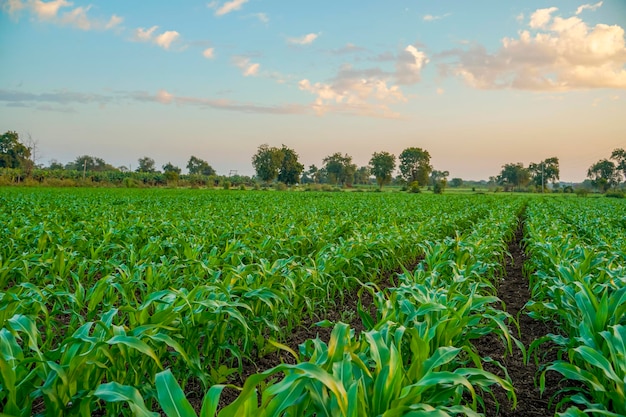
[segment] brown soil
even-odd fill
[[[482,357],[488,356],[501,362],[507,369],[516,392],[518,404],[515,410],[511,410],[511,406],[503,390],[494,390],[497,401],[500,405],[499,410],[494,399],[487,395],[485,397],[486,408],[485,413],[486,417],[500,416],[505,417],[543,417],[555,415],[554,405],[549,403],[552,395],[560,389],[560,375],[554,372],[547,372],[546,377],[546,391],[541,395],[538,384],[541,366],[547,362],[551,362],[552,358],[540,358],[539,367],[532,358],[526,366],[524,362],[522,352],[514,346],[513,354],[505,355],[505,348],[501,340],[491,334],[477,341],[475,345]],[[505,274],[498,287],[498,297],[505,303],[506,311],[519,321],[520,331],[519,339],[527,349],[534,340],[554,331],[548,324],[533,319],[525,313],[524,307],[530,296],[528,281],[522,272],[525,256],[521,243],[523,233],[521,224],[514,239],[509,245],[508,249],[511,255],[506,264]],[[494,366],[486,365],[485,369],[500,376],[504,376],[502,372]],[[518,336],[517,330],[514,325],[510,325],[511,334]],[[544,346],[541,351],[546,351]]]

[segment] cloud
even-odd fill
[[[233,57],[233,62],[237,67],[241,69],[244,77],[253,76],[257,76],[260,68],[260,63],[251,63],[249,58],[240,56]]]
[[[248,0],[231,0],[233,1],[228,1],[224,3],[220,8],[219,6],[215,12],[215,16],[222,16],[234,11],[240,10],[244,4],[248,2]],[[217,2],[213,2],[208,5],[212,8],[217,7]]]
[[[301,114],[306,113],[310,110],[305,106],[294,104],[289,104],[277,106],[268,106],[252,103],[246,103],[223,99],[216,99],[182,96],[177,96],[163,89],[154,94],[141,91],[136,92],[119,91],[111,95],[81,93],[64,90],[45,93],[27,93],[22,91],[0,90],[0,103],[5,103],[5,106],[16,107],[34,108],[39,110],[63,112],[76,112],[68,105],[75,104],[98,104],[102,106],[108,103],[117,102],[152,102],[162,104],[192,105],[202,108],[212,108],[222,110],[250,113],[275,114]]]
[[[429,60],[424,52],[420,51],[413,45],[408,45],[398,56],[396,63],[396,79],[399,84],[415,84],[421,80],[421,70],[429,61]]]
[[[146,42],[151,40],[153,36],[153,34],[158,28],[158,26],[152,26],[151,28],[147,29],[142,28],[138,28],[135,30],[134,37],[135,40],[138,41]]]
[[[319,34],[314,33],[310,33],[301,37],[295,38],[289,38],[288,37],[287,42],[291,44],[302,45],[307,45],[311,44],[318,38]]]
[[[593,4],[585,4],[578,7],[575,13],[577,15],[581,14],[584,10],[589,10],[594,11],[603,5],[603,1],[601,1],[597,3],[592,5]]]
[[[134,31],[134,35],[132,40],[140,42],[151,42],[157,45],[166,50],[169,50],[172,43],[176,42],[180,38],[180,34],[176,31],[167,31],[163,32],[158,35],[155,34],[159,27],[155,25],[147,29],[143,28],[138,28]]]
[[[351,43],[348,43],[342,47],[337,49],[331,50],[332,55],[344,55],[361,52],[367,51],[367,49],[362,47],[360,47]]]
[[[452,14],[450,13],[446,13],[446,14],[438,16],[436,16],[429,14],[424,15],[422,19],[423,21],[427,21],[427,22],[439,20],[443,19],[450,16]]]
[[[39,21],[44,21],[63,26],[71,26],[83,30],[108,30],[118,26],[124,19],[116,15],[112,15],[108,20],[97,18],[89,18],[88,13],[92,7],[91,5],[76,7],[68,11],[62,12],[62,9],[73,7],[73,3],[65,0],[54,0],[45,2],[41,0],[8,0],[1,5],[3,10],[16,19],[20,11],[26,10],[32,14]]]
[[[509,88],[542,91],[564,91],[576,89],[605,88],[626,88],[626,45],[623,28],[617,25],[598,24],[589,26],[576,16],[565,18],[559,16],[551,17],[556,8],[538,10],[532,14],[529,25],[532,30],[521,30],[516,38],[503,37],[500,49],[491,54],[482,45],[474,45],[468,50],[460,50],[448,51],[448,56],[455,56],[459,62],[441,65],[444,74],[453,74],[462,78],[470,86],[481,89],[496,89]]]
[[[551,14],[557,11],[559,9],[555,7],[549,7],[551,8],[538,9],[531,15],[529,24],[531,28],[544,28],[551,19]]]
[[[20,0],[8,0],[2,3],[2,10],[8,14],[13,17],[17,16],[21,10],[22,10],[27,6]]]
[[[205,48],[202,54],[205,58],[209,59],[213,59],[215,56],[215,52],[213,47]]]
[[[173,42],[175,42],[181,35],[176,31],[166,31],[156,37],[154,41],[156,44],[166,50],[168,50]]]
[[[42,20],[46,20],[51,19],[56,17],[60,8],[64,7],[68,7],[74,4],[65,0],[54,0],[46,2],[40,0],[36,0],[30,3],[33,12]]]
[[[354,70],[350,65],[342,67],[335,78],[328,82],[319,82],[313,83],[307,79],[301,80],[298,84],[300,90],[308,92],[314,95],[315,99],[311,106],[314,112],[320,116],[330,112],[373,117],[394,118],[400,118],[399,114],[391,110],[390,105],[407,101],[398,85],[390,85],[383,72],[375,70],[363,71]]]

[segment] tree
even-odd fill
[[[51,170],[63,170],[64,168],[63,164],[62,164],[55,159],[53,159],[49,161],[49,164],[48,169]]]
[[[357,166],[352,163],[352,157],[347,154],[343,155],[338,152],[323,159],[324,167],[330,183],[350,186],[352,185]]]
[[[298,162],[298,154],[293,150],[287,147],[283,144],[281,149],[278,150],[281,158],[280,166],[278,172],[277,178],[279,182],[289,185],[297,184],[300,180],[300,176],[304,170],[304,166]]]
[[[531,178],[532,183],[539,187],[545,187],[546,182],[552,182],[553,186],[559,179],[560,172],[559,167],[559,161],[557,157],[551,157],[539,163],[531,163],[528,168]]]
[[[505,164],[500,174],[497,178],[497,183],[504,186],[507,191],[511,190],[515,187],[519,187],[524,186],[528,184],[530,180],[530,173],[527,168],[524,167],[522,163],[512,164]]]
[[[449,171],[443,171],[433,170],[430,176],[430,183],[433,187],[434,192],[437,194],[441,194],[447,185],[447,178],[449,175]]]
[[[65,168],[69,170],[83,171],[96,172],[113,171],[117,171],[117,169],[111,165],[105,162],[104,159],[87,155],[83,155],[76,158],[75,161],[68,163]]]
[[[177,181],[181,172],[181,168],[175,166],[169,162],[168,163],[162,166],[163,171],[166,179],[168,181]]]
[[[259,146],[256,154],[252,158],[252,164],[255,169],[258,178],[267,183],[269,183],[277,178],[283,159],[279,149],[274,147],[270,147],[266,143]]]
[[[403,150],[399,156],[400,164],[399,168],[405,181],[410,184],[416,181],[422,186],[427,184],[429,176],[433,168],[430,164],[430,154],[421,148],[411,147]]]
[[[450,186],[454,188],[460,188],[463,184],[463,180],[460,178],[452,178],[450,182]]]
[[[354,183],[356,184],[360,184],[365,185],[370,183],[371,170],[370,167],[366,166],[361,166],[356,170],[355,174]]]
[[[605,192],[610,188],[618,185],[621,179],[621,176],[616,166],[611,160],[604,159],[597,162],[588,169],[587,175],[591,180],[593,186]]]
[[[307,173],[314,183],[319,183],[321,174],[319,169],[318,169],[316,165],[312,164],[313,165],[310,165]]]
[[[610,158],[616,161],[616,170],[621,171],[621,175],[626,179],[626,152],[624,149],[618,148],[613,151]]]
[[[203,175],[208,176],[215,175],[216,171],[205,161],[201,159],[194,156],[191,156],[187,164],[187,168],[190,175]]]
[[[156,173],[155,162],[153,159],[146,156],[147,157],[139,158],[138,161],[139,166],[136,170],[136,172],[148,173]]]
[[[396,165],[396,156],[384,151],[382,152],[375,152],[369,162],[371,168],[371,172],[376,178],[380,190],[382,190],[383,185],[388,184],[392,178],[392,173]]]
[[[0,136],[0,168],[13,168],[30,169],[32,162],[30,161],[31,151],[27,146],[20,142],[18,133],[14,131],[8,131],[1,135]]]

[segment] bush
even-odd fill
[[[611,198],[624,198],[625,196],[624,192],[620,191],[608,191],[605,195],[606,197]]]
[[[583,188],[578,188],[575,190],[575,194],[579,197],[586,197],[588,194],[588,190],[587,190]]]
[[[276,191],[285,191],[289,188],[288,187],[285,183],[279,182],[277,182],[274,187]]]
[[[223,181],[222,186],[224,190],[229,190],[231,185],[230,181]]]
[[[420,193],[421,191],[419,184],[417,181],[414,181],[409,184],[409,190],[407,190],[411,193]]]

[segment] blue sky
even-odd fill
[[[626,148],[626,1],[606,0],[597,2],[553,1],[351,1],[296,2],[249,0],[172,2],[163,0],[139,1],[0,0],[0,131],[14,130],[38,142],[38,162],[47,165],[52,159],[65,163],[85,154],[101,157],[113,165],[136,168],[138,157],[151,156],[159,167],[169,162],[184,168],[191,154],[206,160],[222,175],[234,170],[246,175],[254,174],[250,159],[260,144],[295,148],[304,164],[321,166],[323,157],[336,152],[349,153],[357,165],[366,165],[373,152],[385,150],[397,154],[411,145],[429,150],[435,168],[466,179],[484,179],[498,174],[503,163],[520,162],[526,164],[557,155],[561,163],[561,180],[582,182],[590,165],[619,147]]]

